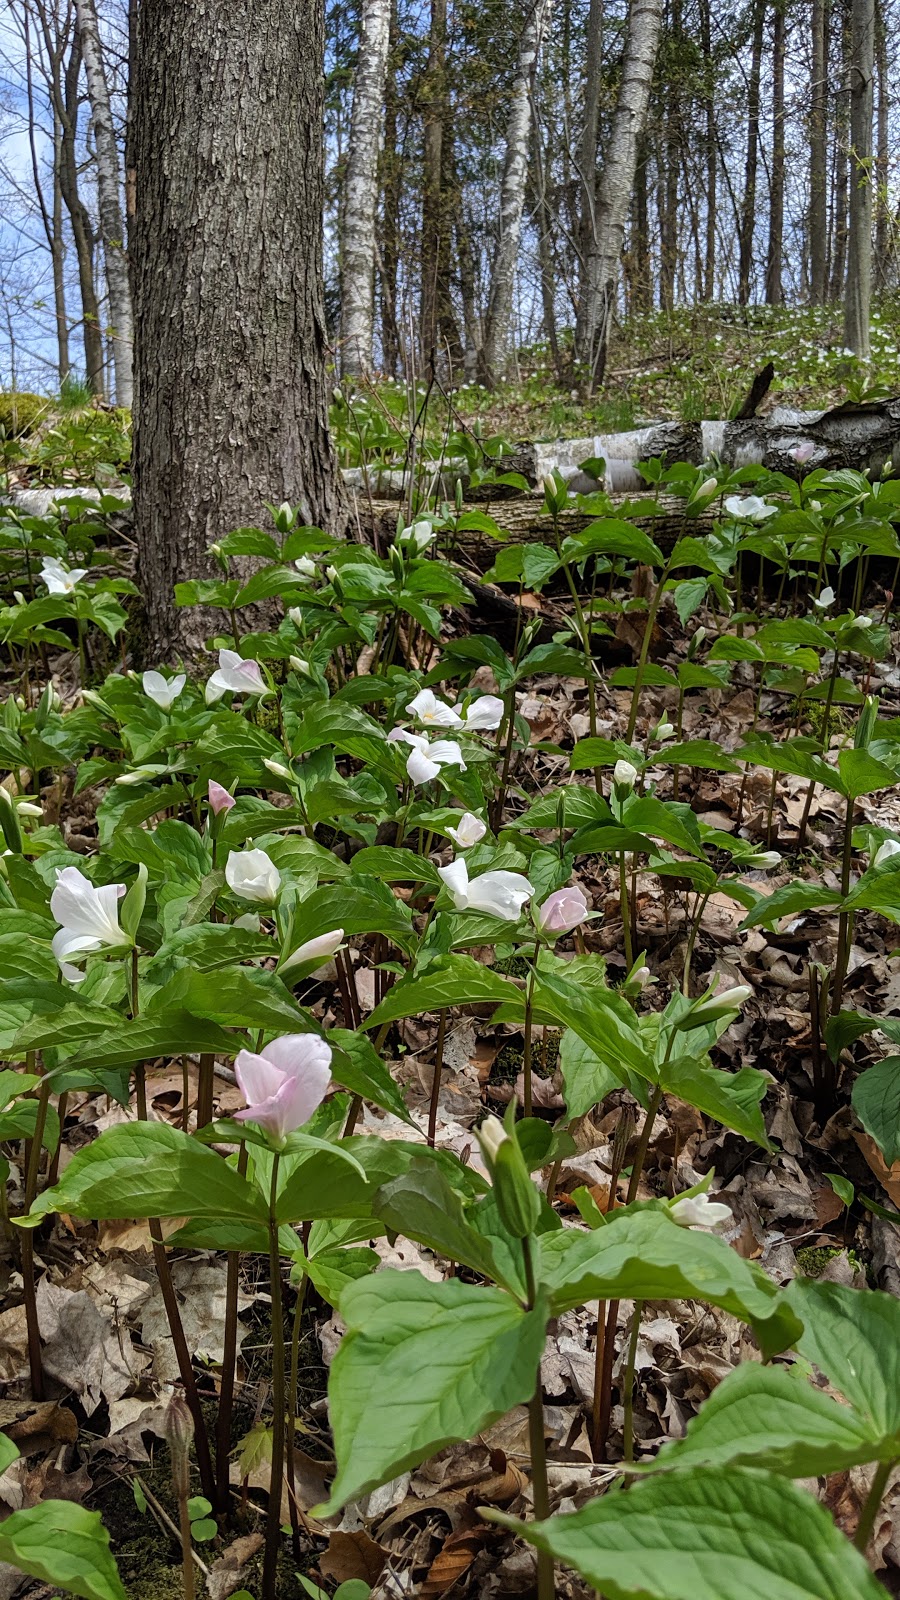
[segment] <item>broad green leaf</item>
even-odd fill
[[[658,546],[642,531],[624,520],[608,518],[593,522],[574,536],[571,542],[579,547],[579,556],[590,554],[616,555],[652,566],[664,566],[664,558]]]
[[[572,1028],[566,1028],[560,1043],[559,1060],[563,1079],[564,1093],[569,1120],[582,1117],[610,1093],[626,1084],[643,1104],[646,1100],[646,1089],[641,1080],[624,1068],[615,1071],[601,1059]]]
[[[666,1093],[675,1096],[764,1148],[771,1149],[760,1108],[769,1080],[766,1073],[747,1067],[731,1072],[712,1067],[706,1059],[685,1056],[672,1061],[660,1068],[660,1081]]]
[[[786,1292],[787,1298],[805,1326],[796,1348],[817,1366],[879,1435],[900,1435],[900,1300],[878,1290],[855,1290],[839,1285],[797,1278]]]
[[[622,1081],[623,1068],[642,1078],[656,1082],[656,1072],[651,1058],[643,1044],[634,1012],[626,999],[611,989],[603,990],[593,987],[588,991],[581,985],[557,974],[541,971],[534,992],[535,1003],[539,1011],[573,1030],[607,1067]]]
[[[391,1076],[389,1069],[365,1034],[345,1029],[330,1029],[327,1040],[333,1046],[332,1074],[336,1081],[354,1094],[359,1095],[411,1124],[412,1120],[401,1091]]]
[[[483,1186],[478,1175],[463,1168],[456,1158],[441,1152],[435,1152],[420,1144],[362,1136],[341,1140],[331,1155],[324,1151],[283,1162],[277,1204],[278,1222],[291,1223],[317,1219],[372,1217],[374,1196],[381,1187],[407,1170],[414,1161],[431,1160],[439,1164],[450,1182],[466,1194],[480,1193]],[[364,1179],[342,1157],[342,1152],[350,1155],[366,1174]]]
[[[874,1138],[888,1166],[900,1159],[900,1056],[892,1056],[883,1059],[860,1074],[853,1085],[852,1098],[853,1108],[864,1129]]]
[[[872,757],[867,750],[848,748],[841,751],[838,758],[838,766],[842,782],[842,794],[852,799],[896,785],[897,777],[895,770]]]
[[[333,1363],[329,1383],[329,1410],[338,1468],[325,1514],[335,1514],[341,1506],[408,1469],[453,1442],[468,1439],[532,1395],[545,1338],[547,1311],[544,1303],[527,1313],[503,1291],[467,1285],[456,1279],[434,1284],[415,1272],[385,1271],[351,1285],[341,1299],[340,1311],[348,1329]]]
[[[496,1279],[498,1275],[490,1247],[485,1239],[466,1219],[460,1197],[453,1190],[438,1167],[432,1162],[417,1160],[412,1163],[407,1171],[382,1187],[375,1198],[373,1209],[388,1229],[426,1246],[442,1256],[462,1263],[487,1277]]]
[[[311,895],[303,899],[295,912],[291,935],[293,947],[341,926],[347,936],[379,931],[406,952],[411,952],[416,942],[410,911],[404,903],[396,898],[388,887],[377,879],[359,878],[351,875],[338,886],[332,885],[322,886]]]
[[[839,900],[839,891],[828,889],[820,885],[796,881],[782,886],[768,895],[762,895],[753,908],[743,920],[741,928],[760,926],[773,928],[782,917],[789,916],[812,909],[835,906]]]
[[[800,1332],[799,1318],[763,1271],[740,1258],[723,1240],[709,1233],[679,1227],[664,1206],[648,1206],[638,1210],[624,1209],[612,1213],[605,1227],[589,1233],[568,1229],[541,1238],[538,1280],[549,1292],[554,1315],[594,1299],[627,1299],[656,1300],[691,1298],[721,1306],[751,1326],[766,1356],[786,1348]]]
[[[635,1484],[627,1493],[608,1492],[574,1514],[528,1524],[492,1510],[488,1516],[579,1572],[607,1600],[885,1600],[886,1593],[865,1562],[813,1496],[777,1476],[749,1469],[702,1468],[658,1476]]]
[[[112,1128],[74,1156],[57,1185],[41,1194],[21,1225],[35,1227],[48,1213],[61,1212],[98,1220],[181,1216],[265,1220],[268,1211],[261,1195],[220,1156],[180,1130],[163,1123],[126,1123]]]
[[[512,1004],[520,1009],[524,1008],[524,994],[516,985],[464,953],[436,957],[424,972],[411,974],[397,982],[363,1025],[368,1029],[424,1011],[436,1011],[445,1007],[487,1002]]]
[[[94,1071],[130,1065],[159,1057],[198,1053],[234,1055],[246,1044],[238,1035],[226,1032],[219,1024],[172,1007],[158,1017],[150,1013],[133,1020],[121,1018],[117,1027],[94,1033],[93,1043],[66,1059],[66,1072],[85,1070]],[[77,1038],[89,1037],[89,1029],[79,1028]],[[298,1026],[294,1031],[305,1031]]]
[[[180,971],[152,996],[144,1015],[147,1021],[159,1019],[166,1022],[171,1014],[183,1012],[209,1023],[283,1033],[315,1031],[315,1026],[307,1012],[300,1008],[281,979],[270,971],[236,967],[216,982],[204,973],[189,969]],[[156,1051],[161,1054],[174,1052]]]
[[[684,1438],[663,1446],[655,1462],[660,1467],[754,1465],[792,1477],[812,1477],[844,1469],[879,1458],[879,1442],[853,1410],[820,1391],[797,1371],[748,1361],[729,1374],[716,1388],[688,1424]],[[892,1438],[889,1449],[897,1454],[897,1441]]]
[[[385,846],[363,848],[353,857],[353,870],[362,876],[380,879],[387,883],[400,882],[418,882],[429,883],[439,887],[441,882],[436,869],[431,861],[407,848],[396,848]]]
[[[167,939],[157,952],[148,969],[148,976],[152,976],[155,965],[162,967],[169,958],[175,956],[187,959],[198,972],[210,972],[218,968],[238,965],[242,961],[275,955],[276,951],[271,937],[222,923],[207,923],[203,922],[177,928]]]
[[[19,1457],[19,1452],[16,1446],[6,1434],[0,1432],[0,1472],[5,1472],[10,1465]]]
[[[128,1600],[109,1547],[109,1536],[98,1513],[89,1511],[71,1501],[48,1500],[31,1508],[14,1512],[0,1527],[0,1561],[8,1563],[27,1575],[84,1600]]]
[[[653,764],[682,764],[707,770],[734,772],[740,771],[739,764],[735,761],[715,742],[705,739],[697,739],[663,746],[658,752],[654,752],[652,759]]]

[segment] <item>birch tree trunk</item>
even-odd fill
[[[330,447],[322,271],[324,15],[320,0],[223,0],[187,6],[183,0],[141,0],[137,16],[134,108],[136,207],[132,234],[135,271],[135,530],[152,654],[195,650],[205,639],[209,617],[173,606],[173,584],[184,578],[215,574],[208,545],[234,528],[265,519],[264,502],[291,502],[306,523],[342,531],[345,501]]]
[[[827,297],[827,32],[828,0],[813,0],[811,25],[812,39],[809,134],[810,148],[809,259],[811,302],[816,305],[824,304]]]
[[[639,144],[646,122],[651,87],[660,38],[663,0],[631,0],[619,92],[597,192],[596,233],[589,258],[587,290],[588,304],[583,343],[575,352],[592,390],[603,380],[626,222],[634,186]]]
[[[484,380],[490,387],[496,382],[506,351],[513,305],[516,269],[519,253],[528,171],[534,77],[551,0],[527,0],[529,9],[521,35],[507,131],[506,148],[499,203],[499,234],[492,264],[489,298],[485,319],[482,364]]]
[[[602,84],[602,68],[604,0],[589,0],[585,73],[584,110],[580,144],[579,173],[581,193],[579,284],[579,295],[576,319],[576,343],[583,337],[583,323],[588,299],[587,288],[588,263],[596,231],[597,166],[600,100]]]
[[[119,154],[94,0],[75,0],[78,32],[84,65],[93,126],[96,158],[98,209],[109,297],[110,326],[117,404],[130,407],[132,403],[132,361],[133,319],[122,205]]]
[[[851,161],[849,205],[848,264],[844,309],[844,343],[864,362],[868,363],[872,278],[873,175],[872,169],[874,89],[874,0],[852,0],[851,21],[851,88],[850,111]]]
[[[786,21],[784,0],[775,0],[773,11],[772,78],[772,142],[770,180],[769,234],[766,273],[766,302],[778,306],[784,302],[782,272],[784,241],[785,166],[785,87]]]
[[[373,353],[375,232],[379,158],[384,120],[384,103],[391,16],[391,0],[363,0],[361,32],[354,89],[345,188],[341,250],[342,287],[341,294],[341,366],[344,374],[357,375],[371,370]]]
[[[447,89],[446,72],[447,0],[431,0],[428,57],[422,85],[424,104],[423,127],[422,238],[420,309],[420,332],[422,364],[426,371],[434,370],[437,354],[443,286],[441,279],[444,233],[446,222],[442,179],[443,169],[442,160]]]

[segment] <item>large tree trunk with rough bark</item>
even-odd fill
[[[94,0],[76,0],[77,25],[85,71],[95,143],[98,208],[109,298],[109,330],[112,343],[116,401],[121,406],[132,406],[132,366],[133,318],[122,204],[118,146]]]
[[[316,0],[142,0],[137,21],[134,132],[136,206],[132,238],[135,268],[135,527],[152,651],[194,650],[202,637],[198,613],[173,607],[173,584],[213,571],[206,548],[229,530],[265,518],[264,502],[289,501],[308,523],[334,529],[343,522],[343,497],[330,448],[322,276],[323,131],[323,9]]]
[[[597,191],[596,223],[588,260],[582,339],[575,352],[592,390],[603,379],[626,222],[634,186],[639,143],[645,125],[660,36],[663,0],[631,0],[618,98]]]
[[[372,364],[374,312],[375,220],[378,183],[378,168],[384,118],[384,102],[391,17],[391,0],[365,0],[353,97],[349,150],[346,170],[341,249],[341,366],[344,374],[355,375],[370,371]]]
[[[505,356],[511,319],[527,181],[534,77],[550,0],[526,0],[528,8],[521,35],[507,130],[506,148],[499,203],[499,232],[492,265],[489,300],[485,321],[482,363],[485,381],[490,385],[496,381]]]

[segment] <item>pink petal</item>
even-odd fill
[[[285,1082],[285,1071],[265,1056],[242,1049],[238,1054],[235,1063],[235,1074],[239,1087],[251,1110],[261,1105],[275,1095]]]

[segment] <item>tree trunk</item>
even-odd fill
[[[681,100],[683,89],[681,78],[681,41],[682,27],[681,0],[671,0],[667,62],[668,70],[662,73],[666,86],[665,109],[665,178],[662,196],[660,251],[660,301],[662,309],[672,312],[676,298],[676,283],[679,255],[679,182],[681,162]]]
[[[513,302],[528,170],[533,84],[550,0],[526,0],[529,9],[521,36],[507,129],[506,149],[499,201],[499,234],[493,259],[482,351],[484,380],[490,387],[496,382],[506,353]]]
[[[420,333],[422,363],[427,372],[434,369],[439,336],[441,291],[440,279],[443,256],[443,236],[446,220],[442,181],[442,153],[446,107],[446,52],[447,0],[431,0],[428,59],[422,89],[424,101]]]
[[[62,132],[60,176],[61,192],[69,214],[75,247],[82,311],[82,323],[86,379],[93,393],[101,398],[104,393],[104,355],[100,315],[94,275],[94,235],[90,216],[79,193],[77,148],[78,102],[78,83],[81,66],[80,42],[77,36],[73,40],[66,71],[64,97],[61,91],[58,102]]]
[[[173,583],[213,571],[207,546],[237,526],[258,522],[266,502],[290,501],[307,523],[338,530],[344,525],[344,501],[329,442],[321,226],[323,203],[323,12],[316,0],[224,0],[187,6],[180,0],[142,0],[138,11],[134,102],[136,379],[134,469],[135,530],[153,654],[195,649],[205,636],[202,616],[173,606]]]
[[[116,399],[120,406],[130,407],[132,403],[132,358],[133,324],[129,273],[121,198],[119,155],[94,0],[75,0],[78,32],[84,64],[94,135],[96,158],[98,208],[108,288]]]
[[[349,148],[344,180],[345,198],[341,247],[342,288],[341,297],[341,363],[344,374],[360,374],[371,370],[373,351],[373,308],[375,232],[379,160],[384,112],[384,95],[389,44],[391,0],[364,0],[352,109]]]
[[[37,147],[38,124],[35,111],[30,8],[26,5],[22,14],[25,67],[28,142],[35,195],[51,260],[51,272],[54,294],[54,315],[57,352],[57,374],[61,385],[69,372],[69,345],[64,270],[65,245],[63,227],[60,176],[62,145],[62,132],[59,114],[52,91],[53,80],[58,83],[60,62],[65,42],[59,39],[49,58],[50,99],[53,123],[52,203],[48,208],[45,198]]]
[[[747,143],[745,165],[745,180],[739,240],[739,276],[738,297],[740,306],[746,306],[750,300],[756,202],[759,138],[761,65],[765,8],[765,0],[754,0],[755,6],[751,64],[747,100]]]
[[[841,299],[845,289],[848,233],[849,143],[848,113],[851,90],[851,31],[847,0],[840,0],[839,8],[841,25],[841,76],[838,106],[834,120],[833,138],[834,166],[830,297],[834,300]]]
[[[602,379],[605,369],[626,221],[633,191],[639,143],[645,125],[661,27],[663,0],[631,0],[619,91],[597,193],[596,237],[589,258],[587,294],[588,306],[583,342],[576,352],[592,391]]]
[[[705,146],[706,170],[706,225],[703,288],[703,299],[710,302],[715,296],[716,234],[718,216],[717,195],[718,167],[718,148],[715,94],[715,67],[712,54],[711,35],[710,0],[701,0],[700,13],[701,48],[704,65]]]
[[[636,166],[634,186],[632,234],[633,286],[633,308],[635,312],[648,312],[652,304],[652,283],[648,199],[648,164],[649,158],[645,140],[641,140]]]
[[[890,132],[889,124],[890,108],[890,83],[886,27],[883,0],[875,0],[875,55],[878,98],[876,123],[877,131],[875,166],[875,248],[876,270],[879,284],[883,286],[888,281],[892,246],[892,225],[889,190]]]
[[[829,0],[812,0],[812,44],[809,129],[810,153],[809,252],[810,298],[814,305],[824,304],[827,296],[827,45]]]
[[[542,308],[543,333],[548,345],[557,381],[562,384],[565,378],[559,341],[556,314],[556,287],[557,273],[555,267],[552,229],[553,221],[547,194],[547,189],[550,173],[549,160],[545,161],[536,121],[532,128],[532,180],[534,220],[538,238],[538,255]]]
[[[403,169],[402,159],[397,147],[397,125],[398,97],[396,77],[399,36],[396,0],[392,0],[389,39],[389,60],[385,88],[384,133],[381,163],[383,200],[380,230],[380,281],[382,364],[385,374],[392,377],[396,374],[400,353],[400,339],[397,297],[401,242],[400,231],[400,205]]]
[[[864,362],[868,363],[872,277],[873,176],[872,171],[874,87],[874,0],[852,0],[851,23],[851,95],[850,106],[851,174],[849,204],[848,266],[844,310],[844,344]]]
[[[783,301],[782,269],[784,241],[785,151],[785,75],[786,33],[785,0],[775,0],[773,12],[772,79],[772,115],[773,119],[770,188],[769,230],[766,281],[766,300],[769,305],[780,305]]]
[[[604,0],[589,0],[585,72],[584,113],[580,144],[579,171],[581,194],[579,277],[579,291],[576,324],[576,343],[580,344],[584,335],[584,321],[588,298],[588,262],[596,234],[597,161],[598,151],[600,98],[602,83],[602,59]]]

